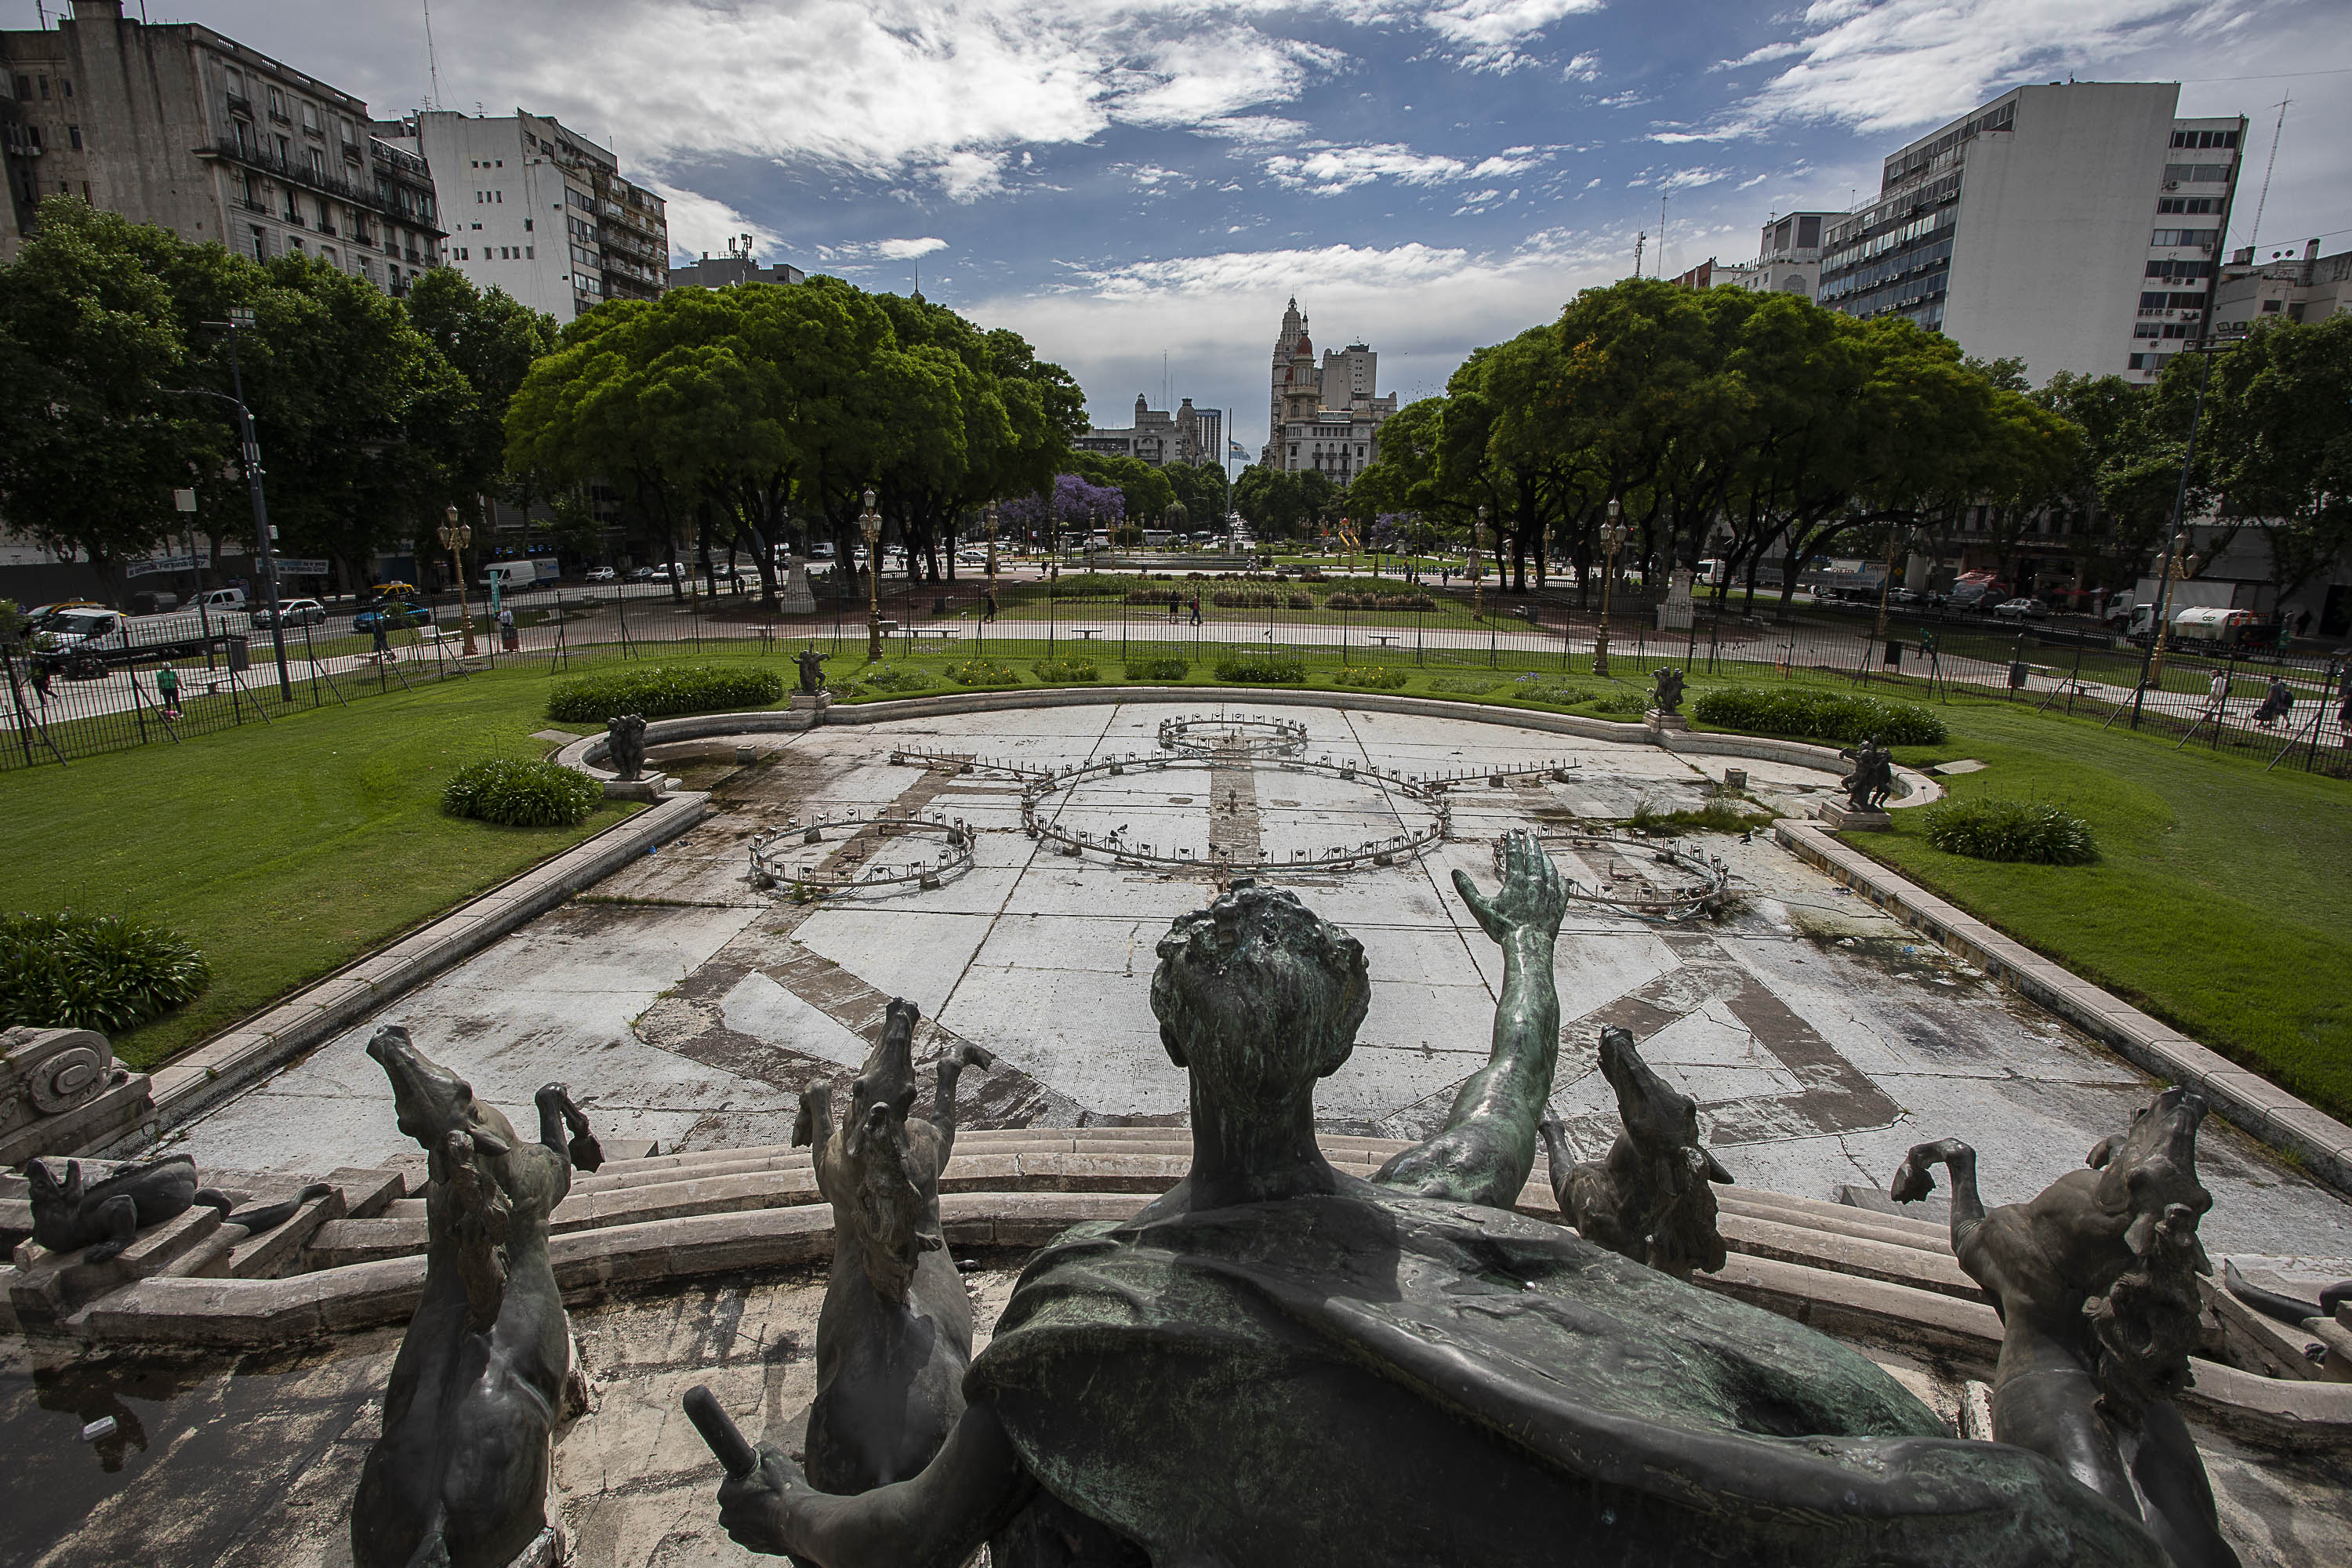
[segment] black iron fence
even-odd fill
[[[1665,666],[1749,681],[1832,679],[1917,701],[1993,700],[2155,731],[2188,744],[2266,755],[2271,764],[2347,773],[2345,674],[2340,658],[2171,647],[2163,656],[2088,626],[2022,626],[1978,618],[1897,614],[1881,633],[1870,613],[1719,614],[1705,600],[1686,608],[1616,598],[1608,617],[1572,594],[1487,595],[1479,589],[1356,577],[1311,582],[1240,575],[1201,578],[1066,574],[1057,580],[969,580],[827,600],[799,615],[771,611],[750,583],[685,594],[664,583],[529,591],[505,600],[496,619],[479,603],[436,605],[379,636],[350,608],[287,631],[282,670],[266,626],[244,627],[208,647],[167,630],[106,655],[76,660],[21,648],[5,659],[7,690],[0,699],[0,768],[35,766],[139,745],[183,743],[225,729],[515,665],[556,675],[613,660],[788,657],[810,647],[826,655],[834,685],[885,691],[867,673],[868,651],[879,647],[886,669],[914,658],[953,690],[950,665],[979,661],[978,682],[1211,679],[1432,691],[1470,700],[1517,700],[1628,720],[1642,713],[1653,671]]]

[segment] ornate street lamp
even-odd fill
[[[864,510],[858,520],[861,534],[866,545],[869,577],[869,664],[882,659],[882,624],[878,608],[879,541],[882,531],[882,520],[875,506],[876,493],[870,486],[863,491]]]
[[[1594,656],[1594,675],[1605,678],[1609,672],[1609,619],[1611,594],[1615,574],[1614,566],[1618,552],[1628,541],[1628,531],[1620,520],[1621,503],[1613,497],[1607,504],[1608,523],[1601,534],[1604,549],[1604,571],[1603,595]]]
[[[470,544],[472,538],[471,527],[460,521],[457,508],[452,503],[445,509],[446,523],[437,531],[439,541],[449,553],[460,596],[462,656],[470,658],[478,652],[467,594],[461,554]]]

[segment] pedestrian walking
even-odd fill
[[[32,661],[31,682],[36,692],[44,720],[50,699],[50,689],[53,677],[51,668],[45,662],[37,659]]]
[[[166,719],[175,720],[181,717],[177,702],[179,679],[175,668],[167,663],[159,668],[156,673],[156,683],[159,706]]]
[[[2286,717],[2295,702],[2295,694],[2282,675],[2274,675],[2264,699],[2254,713],[2255,723],[2268,730]]]
[[[1168,619],[1170,624],[1178,624],[1181,614],[1181,595],[1178,590],[1171,588],[1169,593],[1168,608]]]
[[[519,635],[513,613],[510,608],[502,606],[496,615],[502,651],[511,653],[519,650]]]
[[[1200,592],[1196,589],[1193,594],[1191,607],[1190,625],[1194,627],[1200,626],[1202,621],[1202,600]]]
[[[383,612],[380,609],[371,624],[371,637],[373,658],[381,664],[394,661],[395,657],[390,647]]]
[[[999,605],[995,588],[992,584],[984,592],[984,607],[983,623],[992,623],[997,617],[999,611]]]
[[[2209,686],[2209,700],[2204,717],[2219,724],[2225,716],[2227,700],[2230,694],[2230,678],[2226,671],[2217,670],[2213,675]]]

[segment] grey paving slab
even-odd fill
[[[1054,765],[1151,749],[1162,718],[1213,710],[1213,703],[1109,703],[968,713],[759,737],[772,759],[716,784],[710,821],[404,1001],[392,1014],[510,1108],[551,1077],[588,1089],[600,1128],[693,1149],[784,1136],[798,1089],[860,1061],[882,997],[909,995],[950,1033],[1000,1053],[1003,1069],[970,1079],[978,1120],[1181,1121],[1185,1079],[1166,1058],[1147,1000],[1154,946],[1170,921],[1212,896],[1207,871],[1160,873],[1051,853],[1019,832],[1017,781],[891,764],[894,746]],[[1633,1026],[1662,1074],[1700,1100],[1719,1152],[1744,1183],[1826,1199],[1843,1184],[1883,1184],[1910,1142],[1951,1133],[1979,1143],[1988,1196],[2021,1197],[2078,1163],[2095,1140],[2122,1127],[2152,1084],[2124,1059],[1911,932],[1775,843],[1714,836],[1705,845],[1731,866],[1743,903],[1723,926],[1665,931],[1595,905],[1572,908],[1557,951],[1564,1029],[1553,1103],[1580,1147],[1605,1148],[1614,1112],[1593,1053],[1603,1023]],[[1468,783],[1454,794],[1457,837],[1409,864],[1345,874],[1268,875],[1364,942],[1375,986],[1356,1057],[1321,1087],[1319,1112],[1331,1128],[1413,1138],[1436,1129],[1459,1082],[1484,1062],[1501,963],[1451,886],[1455,868],[1492,885],[1491,837],[1511,826],[1564,832],[1577,816],[1629,814],[1636,804],[1697,805],[1730,765],[1748,768],[1750,793],[1770,801],[1823,793],[1830,779],[1786,762],[1718,757],[1429,716],[1290,707],[1278,711],[1308,725],[1310,752],[1423,773],[1567,757],[1570,782]],[[943,885],[797,907],[756,896],[743,882],[743,845],[754,830],[896,803],[948,810],[981,828],[973,870]],[[256,1169],[340,1164],[398,1146],[379,1072],[357,1052],[370,1018],[187,1132],[202,1159]],[[2209,1246],[2250,1257],[2352,1261],[2351,1206],[2233,1131],[2208,1137]],[[1248,775],[1260,842],[1277,850],[1392,832],[1418,808],[1357,783],[1260,763]],[[1047,804],[1075,826],[1202,847],[1219,828],[1205,769],[1097,777]],[[1590,889],[1672,880],[1638,851],[1561,847],[1562,871]]]

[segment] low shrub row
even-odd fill
[[[113,1037],[192,1000],[208,986],[211,972],[204,955],[177,933],[134,919],[67,911],[50,914],[17,913],[0,916],[0,1026],[88,1028]]]
[[[1047,684],[1096,681],[1098,678],[1097,667],[1090,661],[1077,658],[1063,658],[1052,660],[1041,660],[1032,667],[1040,681]]]
[[[1944,743],[1948,734],[1943,720],[1932,710],[1912,704],[1806,689],[1730,688],[1706,692],[1694,702],[1691,712],[1701,721],[1728,729],[1849,744],[1874,737],[1887,745],[1925,745]]]
[[[785,692],[782,677],[771,671],[736,667],[681,666],[647,666],[606,670],[561,682],[551,690],[547,715],[554,721],[601,725],[613,717],[633,712],[653,718],[765,707],[777,701]]]
[[[1125,679],[1133,681],[1181,681],[1189,675],[1190,664],[1186,659],[1174,657],[1151,657],[1127,660],[1124,667]]]
[[[889,691],[910,691],[929,689],[934,682],[928,672],[917,667],[885,665],[859,677],[859,684],[873,689]]]
[[[1247,651],[1230,653],[1220,658],[1214,668],[1219,679],[1238,684],[1296,684],[1306,680],[1306,668],[1303,658],[1286,653]]]
[[[987,658],[976,658],[949,666],[945,672],[949,679],[967,687],[1001,688],[1021,685],[1019,675],[1009,665]]]
[[[1409,670],[1375,667],[1351,667],[1335,672],[1332,679],[1336,685],[1362,689],[1391,689],[1403,687],[1409,679]]]
[[[603,798],[601,783],[580,772],[546,760],[485,759],[461,766],[445,786],[441,804],[446,814],[504,826],[535,827],[570,826],[584,820]]]
[[[2095,839],[2085,820],[2052,804],[1993,797],[1974,797],[1963,799],[1948,798],[1924,809],[1923,834],[1931,846],[1945,852],[1990,861],[2070,865],[2084,864],[2098,858]]]
[[[1394,594],[1376,594],[1350,591],[1330,593],[1325,602],[1328,608],[1342,610],[1381,610],[1423,611],[1435,609],[1435,602],[1431,596],[1415,592]]]

